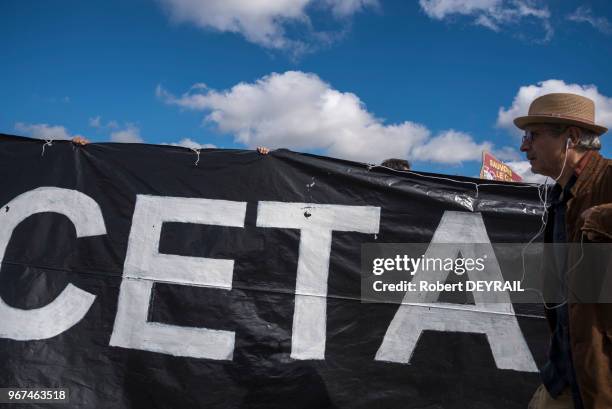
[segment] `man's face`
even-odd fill
[[[562,137],[557,130],[549,125],[543,124],[528,125],[525,129],[527,135],[531,134],[531,138],[524,138],[519,150],[525,153],[530,163],[532,172],[555,178],[559,177],[562,170],[566,149],[566,138]]]

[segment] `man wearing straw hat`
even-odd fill
[[[513,121],[517,127],[525,131],[520,149],[526,154],[533,172],[552,178],[556,183],[552,190],[552,199],[547,208],[545,236],[545,241],[555,243],[612,242],[612,161],[601,156],[598,151],[601,146],[600,136],[606,132],[606,128],[595,123],[595,106],[592,100],[578,95],[565,93],[553,93],[536,98],[530,106],[528,115],[517,118]],[[547,363],[540,370],[542,384],[536,391],[529,405],[529,409],[554,408],[612,409],[612,304],[579,303],[571,302],[546,306],[546,315],[552,331]],[[545,256],[544,263],[552,263],[551,258]],[[580,276],[579,280],[588,280],[587,276]],[[567,268],[567,254],[564,262]]]

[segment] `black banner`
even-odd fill
[[[509,304],[509,310],[488,310],[484,305],[443,302],[427,305],[362,303],[361,298],[360,255],[363,243],[429,243],[435,237],[487,240],[493,243],[525,243],[539,230],[541,205],[535,187],[496,182],[441,175],[409,173],[279,149],[266,156],[244,150],[193,150],[169,146],[105,143],[78,147],[67,141],[52,143],[0,134],[0,300],[0,388],[66,388],[70,403],[41,403],[39,407],[132,408],[524,408],[539,382],[537,367],[544,359],[549,331],[538,307]]]

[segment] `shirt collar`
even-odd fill
[[[574,170],[575,175],[579,177],[588,163],[592,155],[593,151],[589,150],[585,154],[580,160],[576,166]]]
[[[571,190],[576,183],[577,179],[586,167],[594,151],[588,150],[579,161],[574,169],[574,172],[565,187],[563,189],[557,182],[554,186],[552,192],[552,196],[551,198],[553,202],[558,203],[562,201],[565,202],[571,198],[572,194]]]

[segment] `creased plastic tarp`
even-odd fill
[[[537,188],[522,185],[485,181],[444,175],[404,173],[357,163],[279,150],[265,156],[242,150],[201,150],[199,158],[193,150],[169,146],[106,143],[77,147],[63,140],[44,147],[43,141],[0,134],[0,214],[19,211],[7,205],[23,194],[42,188],[57,188],[84,194],[99,206],[106,233],[79,238],[73,221],[60,213],[42,212],[24,218],[8,233],[8,217],[0,218],[0,238],[9,234],[0,271],[0,295],[5,306],[27,312],[49,305],[69,286],[94,296],[82,319],[66,330],[45,339],[14,339],[45,333],[26,319],[17,323],[0,312],[0,387],[69,387],[71,408],[524,408],[539,382],[537,372],[498,368],[486,334],[439,330],[422,332],[408,362],[383,361],[374,359],[398,307],[390,304],[365,304],[360,301],[360,249],[362,243],[429,242],[446,211],[481,215],[491,242],[528,242],[541,226]],[[167,221],[157,230],[160,238],[157,252],[181,258],[231,260],[230,288],[181,284],[172,279],[154,282],[146,316],[147,322],[187,328],[206,328],[235,334],[230,356],[218,360],[111,345],[131,232],[137,195],[149,197],[188,198],[244,203],[242,226]],[[350,224],[331,234],[324,316],[324,340],[322,357],[308,358],[309,348],[299,351],[299,340],[292,339],[298,325],[310,337],[321,322],[294,323],[297,278],[300,241],[305,229],[266,226],[261,214],[270,203],[300,203],[302,207],[292,223],[305,225],[321,215],[325,205],[377,208],[380,217],[367,233],[352,231]],[[516,318],[534,364],[542,364],[548,335],[540,310],[516,307]],[[305,267],[320,262],[321,253],[303,254]],[[271,207],[267,224],[280,222],[279,207]],[[317,246],[327,236],[311,231],[312,245]],[[189,338],[171,340],[184,352]],[[81,209],[77,203],[63,202],[60,207]],[[176,271],[184,276],[193,277],[192,271]],[[196,212],[194,217],[211,217]],[[83,223],[95,223],[85,216]]]

